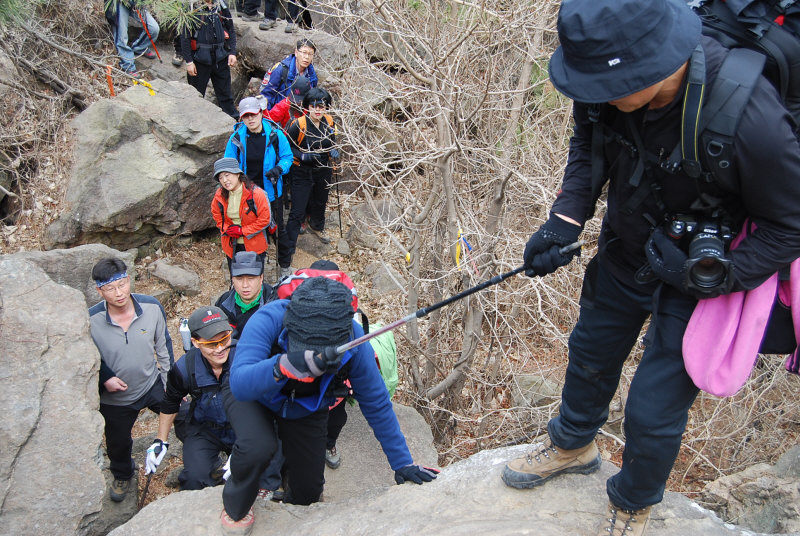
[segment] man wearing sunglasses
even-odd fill
[[[188,320],[193,348],[177,361],[168,374],[165,394],[161,407],[157,437],[147,452],[145,474],[154,473],[165,456],[169,446],[167,440],[170,429],[175,423],[176,433],[183,443],[183,458],[184,468],[179,476],[180,490],[197,490],[223,483],[221,452],[229,453],[235,441],[235,436],[225,411],[220,394],[223,382],[227,380],[227,376],[235,351],[235,343],[232,339],[233,331],[224,312],[216,306],[205,306],[194,311]],[[267,489],[277,489],[280,484],[279,470],[272,473],[276,475],[269,483],[263,475],[260,483]],[[181,402],[191,394],[191,403]]]
[[[166,313],[158,300],[150,296],[131,293],[131,282],[124,262],[115,258],[104,258],[93,267],[92,276],[102,300],[89,309],[91,336],[101,356],[100,381],[100,410],[105,422],[106,449],[110,462],[110,470],[114,478],[110,488],[110,499],[115,502],[123,501],[129,490],[136,466],[131,456],[133,444],[131,430],[141,410],[147,408],[157,413],[164,394],[164,383],[173,361],[172,341],[167,329]]]

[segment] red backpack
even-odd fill
[[[362,326],[365,334],[369,333],[369,322],[365,313],[358,308],[358,299],[357,292],[352,281],[347,274],[339,270],[326,270],[307,268],[298,270],[293,274],[282,280],[278,285],[276,289],[279,299],[289,299],[294,291],[300,284],[309,279],[315,277],[325,277],[341,283],[348,287],[351,291],[352,295],[352,304],[354,312],[360,313]]]

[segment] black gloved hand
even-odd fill
[[[561,254],[558,250],[577,241],[582,229],[578,226],[552,214],[549,219],[532,235],[526,245],[523,257],[526,269],[525,273],[528,277],[543,276],[553,272],[559,267],[567,264],[576,256],[580,255],[580,248]]]
[[[321,154],[314,152],[301,152],[300,157],[300,161],[306,163],[312,163],[316,162],[319,158]]]
[[[662,228],[658,227],[652,233],[645,245],[645,253],[653,272],[663,281],[679,290],[685,290],[684,282],[685,278],[686,263],[688,256],[678,245],[676,241],[667,236]]]
[[[335,373],[340,367],[343,356],[337,353],[336,348],[331,346],[329,346],[324,348],[322,354],[321,352],[322,359],[326,364],[326,372],[331,373]]]
[[[686,294],[699,299],[712,298],[730,292],[733,286],[735,277],[732,269],[722,278],[722,284],[712,288],[700,288],[695,284],[690,284],[689,264],[691,264],[687,254],[680,247],[676,241],[666,235],[663,228],[658,227],[652,233],[645,245],[645,253],[653,273],[664,282]]]
[[[416,464],[411,464],[395,471],[395,480],[397,484],[402,484],[407,481],[422,485],[425,482],[430,482],[435,479],[440,471],[436,469],[424,467]]]
[[[276,362],[273,372],[275,377],[279,379],[287,378],[296,380],[307,383],[313,382],[315,378],[324,374],[327,369],[327,365],[322,355],[316,354],[311,350],[305,350],[303,351],[291,351],[286,354],[282,354]]]
[[[276,184],[282,175],[283,171],[280,166],[276,166],[266,172],[265,176],[272,184]]]

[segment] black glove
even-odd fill
[[[580,248],[561,254],[558,250],[577,241],[581,231],[581,227],[552,214],[549,219],[532,235],[526,245],[523,257],[527,277],[543,276],[553,272],[559,267],[568,264],[576,256],[580,255]]]
[[[311,350],[305,350],[303,351],[293,351],[281,355],[274,366],[274,376],[280,380],[285,378],[292,379],[307,383],[313,382],[315,378],[324,374],[327,369],[327,364],[321,354],[316,354]]]
[[[276,166],[266,172],[265,176],[272,184],[276,184],[282,175],[283,171],[280,166]]]
[[[413,482],[420,485],[426,482],[431,482],[432,480],[437,478],[437,475],[440,471],[436,469],[424,467],[419,465],[411,464],[395,471],[395,480],[397,484],[402,484],[407,481]]]
[[[339,369],[343,355],[338,354],[335,347],[330,346],[324,348],[321,354],[323,360],[326,364],[326,372],[331,373],[335,373]]]
[[[314,152],[301,152],[300,157],[300,161],[306,163],[313,163],[319,160],[321,154]]]
[[[663,228],[658,227],[652,233],[645,245],[645,253],[653,273],[661,280],[684,293],[699,299],[712,298],[730,292],[734,282],[733,270],[726,265],[727,274],[722,278],[722,284],[711,288],[701,288],[695,284],[691,284],[689,270],[690,261],[687,254],[683,251],[675,240],[666,235]],[[724,262],[729,264],[729,260]]]

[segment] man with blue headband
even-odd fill
[[[102,300],[89,309],[91,336],[101,355],[100,382],[100,411],[105,421],[105,437],[111,472],[114,478],[110,488],[110,499],[116,502],[123,501],[129,490],[136,466],[131,456],[133,443],[131,431],[140,411],[146,407],[158,414],[164,394],[167,374],[174,360],[172,342],[168,331],[165,311],[157,299],[150,296],[131,293],[131,283],[125,263],[115,258],[104,258],[93,267],[92,276]]]

